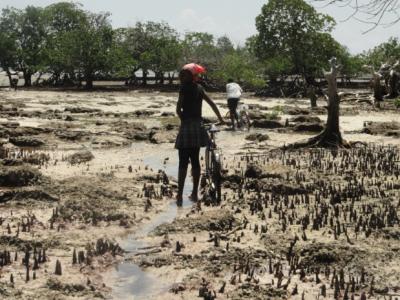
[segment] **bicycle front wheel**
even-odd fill
[[[214,187],[214,195],[215,199],[214,200],[216,205],[218,205],[221,203],[222,193],[222,186],[221,188],[222,182],[222,173],[220,160],[218,155],[213,156],[212,171],[212,179]]]

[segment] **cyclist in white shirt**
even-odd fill
[[[237,109],[239,101],[243,91],[239,84],[235,83],[233,79],[229,79],[227,84],[226,87],[227,97],[228,107],[230,112],[230,116],[232,124],[232,129],[235,130],[235,119],[237,126],[239,123],[239,117],[237,113]]]

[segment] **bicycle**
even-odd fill
[[[236,110],[236,113],[238,117],[238,128],[242,128],[247,130],[248,132],[250,129],[251,123],[250,118],[248,112],[249,108],[248,105],[244,104],[239,104]],[[230,118],[230,112],[228,111],[226,115],[226,118]]]
[[[222,173],[221,154],[216,144],[216,133],[220,131],[216,126],[217,125],[212,124],[207,130],[209,137],[209,142],[206,148],[205,153],[205,171],[203,174],[201,181],[201,188],[203,191],[203,202],[207,205],[211,205],[218,206],[221,202],[221,195]]]

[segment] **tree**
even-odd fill
[[[349,80],[351,77],[355,77],[361,74],[363,71],[365,63],[365,56],[361,54],[353,55],[349,52],[348,48],[342,46],[342,48],[338,55],[338,60],[340,63],[340,71],[341,75],[347,77]]]
[[[262,77],[262,69],[257,64],[254,59],[251,55],[246,48],[239,48],[234,50],[229,54],[222,56],[219,66],[216,70],[211,72],[211,79],[221,84],[226,83],[228,79],[234,79],[234,80],[242,83],[242,85],[253,88],[255,87],[258,88],[266,85]]]
[[[6,73],[9,79],[10,86],[13,86],[12,80],[12,76],[11,72],[16,69],[16,58],[17,46],[15,33],[13,26],[14,23],[8,23],[9,19],[5,17],[10,15],[9,11],[10,10],[6,9],[2,11],[2,15],[0,18],[0,66]]]
[[[372,30],[380,25],[394,25],[400,21],[400,0],[366,0],[362,1],[358,0],[313,0],[310,2],[317,2],[329,5],[337,5],[341,7],[347,6],[351,8],[352,10],[351,14],[346,19],[354,18],[364,23],[372,25],[367,32]]]
[[[141,69],[143,73],[143,84],[146,85],[148,72],[150,70],[154,71],[163,83],[164,77],[164,73],[168,71],[173,71],[177,68],[181,54],[181,50],[178,33],[166,23],[148,22],[145,23],[139,22],[133,27],[120,30],[120,39],[123,46],[129,53],[133,63],[131,71],[131,77],[135,80],[135,72]]]
[[[16,50],[16,68],[24,74],[25,86],[31,86],[31,76],[43,67],[44,59],[45,36],[46,34],[43,19],[43,10],[40,8],[32,6],[27,6],[24,10],[10,9],[3,10],[2,23],[9,23],[9,36],[11,36],[15,39],[17,47]]]
[[[335,22],[332,17],[317,12],[313,7],[302,0],[269,0],[267,4],[263,6],[261,14],[256,19],[256,25],[258,33],[253,42],[254,52],[258,58],[268,64],[276,65],[275,57],[284,58],[284,63],[281,67],[290,75],[302,75],[304,79],[313,78],[323,67],[327,67],[327,62],[329,58],[336,55],[341,46],[331,37],[330,32],[335,27]]]
[[[364,53],[365,57],[365,63],[372,66],[376,69],[380,68],[382,64],[386,63],[391,64],[395,63],[396,61],[400,59],[400,42],[398,38],[392,37],[388,41],[383,43]]]
[[[62,35],[61,46],[68,60],[76,73],[79,80],[86,80],[86,88],[91,89],[93,86],[93,82],[96,76],[107,72],[112,69],[113,54],[113,30],[109,18],[109,14],[98,14],[86,13],[86,17],[76,29],[66,32]]]
[[[178,33],[167,24],[163,23],[155,23],[151,29],[152,30],[148,30],[148,37],[150,41],[151,46],[148,57],[149,61],[150,69],[155,73],[161,84],[165,83],[164,82],[164,76],[165,72],[169,72],[177,70],[179,66],[179,59],[182,53],[182,48],[179,40]]]
[[[183,59],[182,64],[190,62],[198,63],[203,65],[209,70],[215,70],[218,63],[218,50],[215,44],[215,40],[213,35],[208,33],[200,32],[191,32],[186,34],[182,43],[183,45]]]
[[[328,83],[328,116],[326,125],[323,131],[318,135],[312,138],[305,142],[297,143],[289,146],[292,148],[296,148],[308,146],[319,147],[335,148],[344,146],[348,146],[347,145],[342,138],[339,126],[339,108],[340,100],[339,96],[337,92],[337,81],[336,77],[338,72],[336,57],[330,60],[331,68],[330,72],[326,73],[325,77]]]
[[[233,54],[235,52],[235,48],[231,40],[227,36],[223,36],[218,38],[216,43],[216,47],[220,53],[221,54],[225,55],[229,54]]]
[[[72,31],[78,31],[86,22],[86,14],[77,4],[66,2],[60,2],[46,7],[44,11],[44,17],[46,29],[46,46],[45,48],[46,72],[53,74],[51,80],[56,84],[63,83],[75,79],[75,67],[72,63],[71,57],[68,55],[69,51],[65,47],[70,47],[68,39],[69,35],[68,33]]]

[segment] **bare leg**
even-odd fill
[[[177,205],[180,206],[182,205],[183,199],[183,193],[185,181],[187,173],[187,168],[179,168],[178,173],[178,192],[176,200],[177,200]]]
[[[198,199],[198,190],[201,173],[201,172],[200,168],[195,168],[197,169],[192,169],[193,183],[193,188],[191,197],[192,201],[197,201]]]

